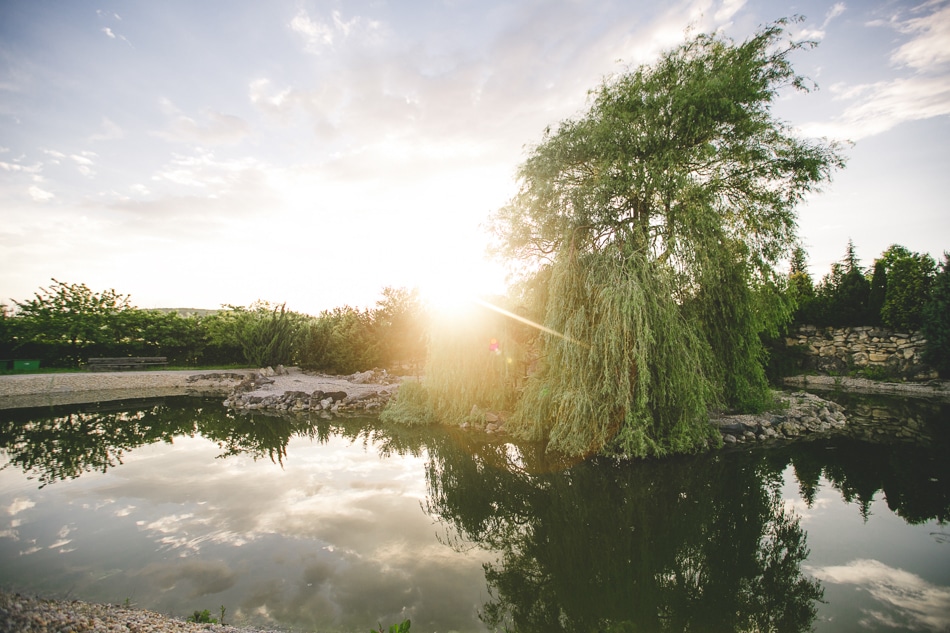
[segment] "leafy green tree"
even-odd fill
[[[913,253],[901,245],[892,245],[882,256],[888,281],[881,313],[881,319],[884,324],[896,329],[915,330],[921,328],[924,307],[928,300],[936,265],[932,257],[927,254]]]
[[[348,306],[342,306],[322,313],[308,324],[301,361],[305,368],[343,374],[367,370],[380,365],[382,358],[379,339],[372,312],[365,310],[361,310]]]
[[[111,289],[96,293],[84,284],[68,284],[54,279],[49,288],[41,288],[32,299],[22,302],[16,302],[17,336],[16,347],[25,349],[54,365],[76,366],[87,356],[114,353],[121,336],[121,317],[133,309],[127,295],[122,295]]]
[[[207,364],[243,364],[245,360],[240,335],[245,308],[227,305],[218,313],[199,319],[200,326],[205,342],[200,361]]]
[[[118,321],[117,332],[120,337],[117,343],[121,345],[126,354],[138,356],[166,356],[171,364],[196,365],[206,347],[206,338],[199,319],[195,317],[184,317],[173,311],[166,311],[134,309],[122,312]]]
[[[950,253],[945,252],[943,260],[934,278],[931,293],[928,301],[923,310],[922,327],[922,332],[927,341],[924,353],[924,360],[938,371],[942,377],[950,377]]]
[[[785,41],[787,21],[782,19],[739,44],[718,35],[701,35],[664,54],[658,62],[609,79],[593,92],[591,110],[548,131],[519,169],[520,191],[493,219],[500,253],[518,264],[523,274],[545,276],[547,286],[531,314],[555,335],[542,334],[538,344],[539,365],[509,426],[523,436],[547,439],[553,449],[574,453],[613,448],[634,456],[694,450],[707,442],[706,410],[718,404],[737,407],[767,399],[758,332],[776,325],[765,320],[787,318],[789,312],[773,289],[778,282],[777,264],[795,245],[796,204],[844,164],[837,146],[795,137],[788,125],[773,116],[771,106],[784,88],[806,89],[805,79],[794,72],[789,55],[810,44]]]
[[[4,359],[9,358],[12,353],[15,342],[15,331],[16,323],[11,313],[5,304],[0,303],[0,356]],[[0,364],[0,371],[6,368]]]

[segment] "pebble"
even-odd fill
[[[279,633],[255,628],[239,628],[227,625],[188,622],[149,611],[113,605],[72,601],[51,600],[0,591],[0,633],[209,633]]]

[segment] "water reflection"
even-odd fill
[[[744,631],[797,631],[810,629],[822,591],[817,581],[804,575],[801,564],[809,555],[799,521],[782,503],[778,485],[782,465],[760,457],[721,456],[630,464],[594,459],[559,473],[531,474],[529,468],[514,472],[497,466],[510,462],[511,446],[486,445],[476,450],[454,443],[435,452],[427,465],[428,511],[457,530],[450,542],[465,544],[475,542],[501,553],[500,561],[484,566],[492,597],[482,608],[481,618],[492,629],[526,631]]]
[[[143,587],[155,593],[156,607],[178,614],[224,602],[254,623],[347,630],[412,615],[414,630],[502,631],[802,631],[821,626],[825,603],[842,587],[857,587],[874,601],[860,616],[871,629],[891,620],[917,628],[941,629],[950,598],[950,580],[907,569],[870,551],[841,560],[820,549],[819,556],[809,555],[810,516],[837,497],[865,525],[882,502],[907,525],[941,521],[931,542],[946,547],[939,538],[950,511],[950,466],[946,427],[921,422],[927,443],[886,444],[845,438],[769,449],[632,463],[596,459],[580,463],[561,462],[537,447],[459,431],[382,426],[377,420],[235,415],[211,400],[176,398],[112,406],[0,411],[0,447],[8,460],[2,469],[24,471],[47,493],[85,473],[109,473],[84,491],[67,493],[90,511],[55,507],[64,500],[0,485],[0,506],[9,522],[0,525],[0,567],[45,579],[35,585],[56,593],[77,586]],[[87,599],[121,601],[124,596],[90,594]],[[94,544],[89,539],[105,530],[115,533]],[[357,447],[373,459],[340,448]]]

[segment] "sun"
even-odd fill
[[[419,283],[420,293],[424,301],[438,314],[451,316],[469,313],[476,309],[484,298],[494,295],[504,294],[504,275],[499,269],[488,264],[474,262],[468,265],[459,264],[435,267],[425,272]]]

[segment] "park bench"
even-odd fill
[[[167,357],[118,357],[116,358],[91,358],[87,359],[87,368],[91,371],[115,371],[145,369],[167,366]]]

